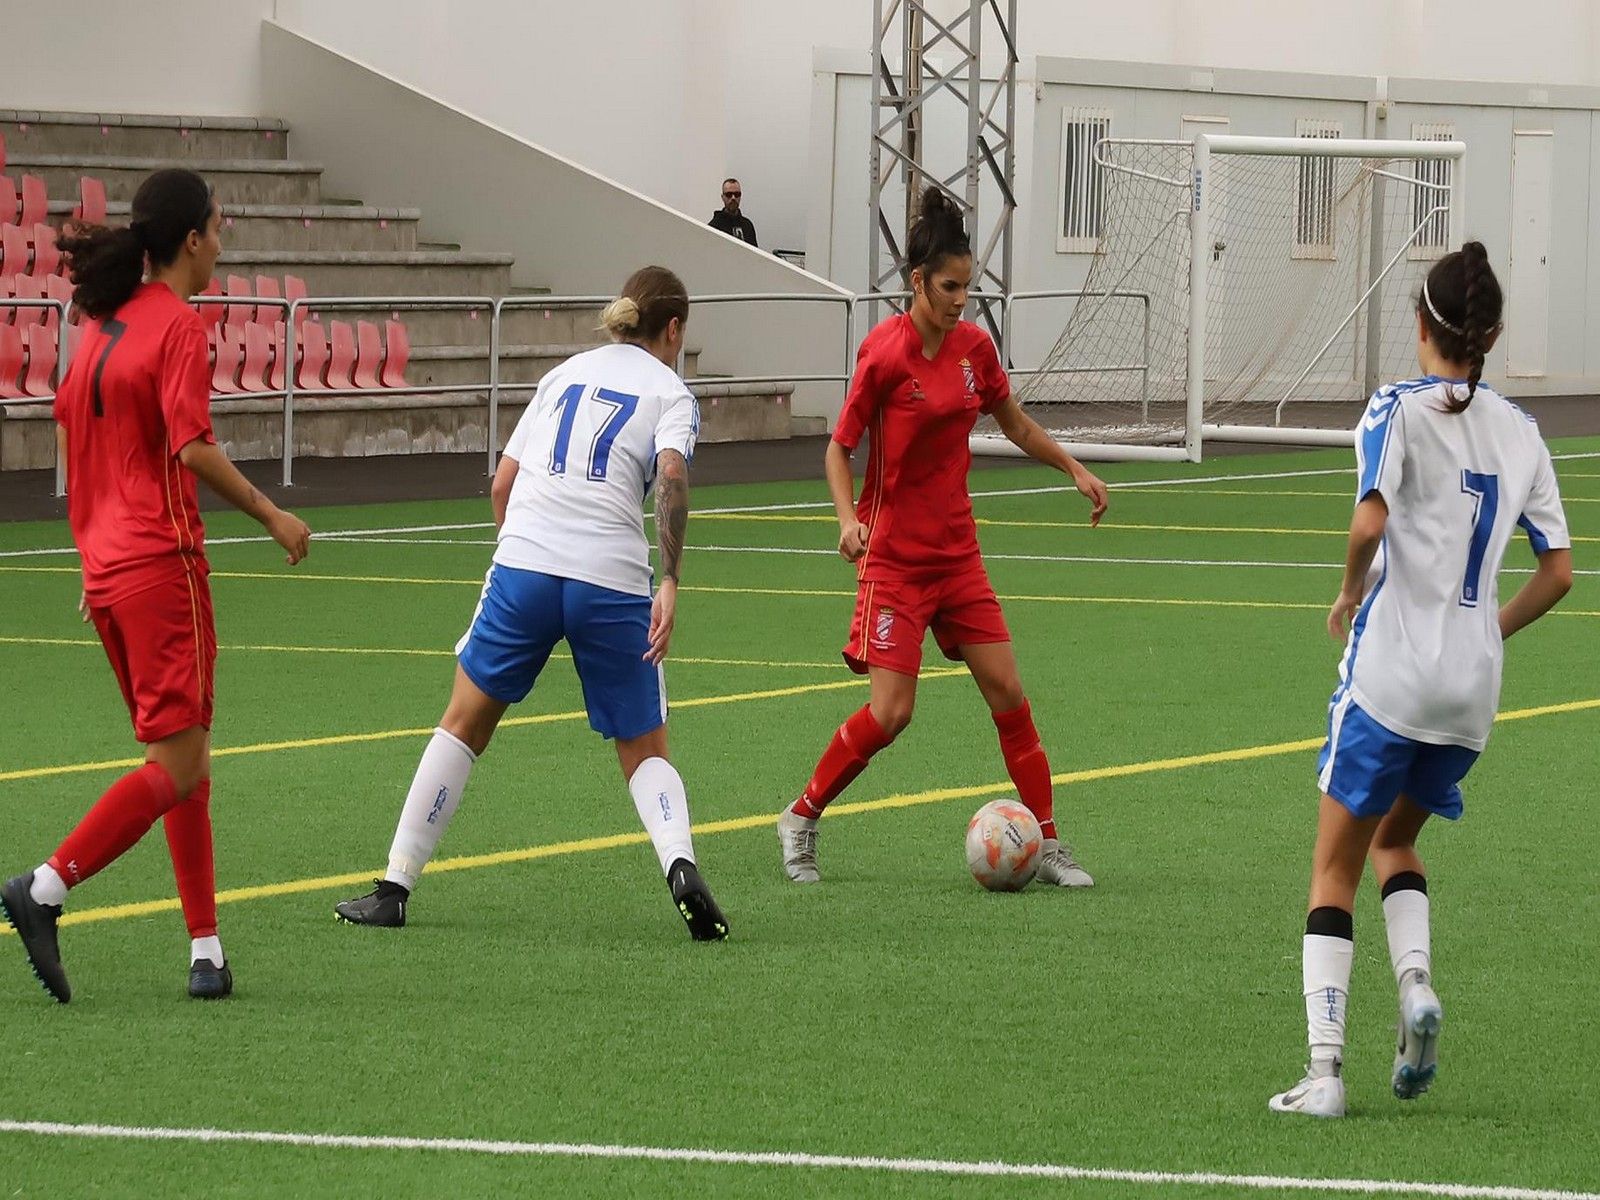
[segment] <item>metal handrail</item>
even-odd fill
[[[1008,293],[1001,352],[1011,375],[1030,377],[1057,374],[1141,371],[1142,418],[1148,420],[1149,399],[1151,297],[1148,292],[1116,289],[1049,289]],[[1143,305],[1143,362],[1136,364],[1110,364],[1104,366],[1021,370],[1010,369],[1012,346],[1011,306],[1032,300],[1066,298],[1084,299],[1089,297],[1137,299]]]

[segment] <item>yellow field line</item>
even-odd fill
[[[219,646],[220,651],[320,654],[370,656],[456,657],[454,650],[434,649],[248,644],[227,644]],[[681,664],[806,669],[845,669],[842,660],[831,662],[813,662],[705,657],[670,655],[668,664]],[[99,647],[101,643],[97,639],[0,636],[0,645]],[[552,659],[570,660],[570,654],[557,653],[550,655]]]
[[[1067,786],[1303,753],[1320,748],[1324,739],[1318,737],[1058,773],[1051,776],[1054,785]],[[644,844],[650,839],[641,831],[548,843],[531,847],[437,860],[426,867],[426,875],[480,869]],[[1000,794],[1015,789],[1009,780],[978,785],[933,789],[829,806],[825,814],[828,819]],[[216,895],[221,904],[362,886],[376,875],[370,870],[308,878],[227,890]],[[70,912],[61,919],[63,925],[85,924],[178,911],[182,905],[175,897]],[[1600,709],[1600,697],[1507,711],[1498,715],[1497,723]],[[695,824],[691,831],[698,836],[760,828],[774,825],[777,814],[771,812]],[[12,934],[10,928],[0,928],[0,934]]]
[[[211,756],[217,758],[375,742],[432,735],[434,726],[427,726],[257,743],[212,749]],[[670,705],[673,710],[733,704],[866,686],[869,681],[865,676],[853,676],[848,679],[748,692],[671,700]],[[0,782],[52,777],[103,770],[136,768],[144,762],[143,758],[126,758],[21,769],[0,772]],[[508,717],[499,722],[499,729],[583,720],[587,718],[586,710]],[[921,679],[938,679],[966,675],[965,668],[941,668],[923,672]]]

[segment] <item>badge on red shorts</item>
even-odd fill
[[[881,649],[887,649],[892,647],[892,637],[894,621],[894,613],[892,609],[886,608],[880,608],[875,617],[873,638],[875,647]]]

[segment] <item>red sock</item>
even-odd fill
[[[1010,712],[993,714],[1008,772],[1018,791],[1021,800],[1039,822],[1043,836],[1047,839],[1057,838],[1057,833],[1053,816],[1053,795],[1050,767],[1031,716],[1031,707],[1025,699],[1020,707]]]
[[[61,844],[48,862],[71,888],[94,875],[125,852],[140,839],[161,816],[179,801],[172,779],[161,765],[148,761],[144,766],[120,779],[108,789]]]
[[[201,781],[186,800],[169,810],[164,816],[164,827],[186,924],[191,938],[211,937],[217,933],[217,924],[212,830],[209,813],[211,782],[207,779]]]
[[[820,817],[824,808],[846,788],[866,767],[870,758],[893,740],[882,728],[867,705],[862,707],[837,730],[818,764],[810,781],[792,809],[795,814],[814,820]]]

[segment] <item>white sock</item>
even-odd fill
[[[225,959],[219,937],[213,936],[192,939],[191,948],[191,964],[203,959],[208,960],[219,967],[225,964]]]
[[[1391,961],[1397,982],[1409,970],[1417,970],[1426,975],[1431,974],[1429,915],[1429,898],[1426,892],[1406,887],[1383,898],[1383,904]]]
[[[385,879],[411,889],[432,856],[458,806],[476,756],[462,741],[442,728],[437,728],[423,753],[406,799],[389,854],[389,863]]]
[[[68,893],[68,886],[58,873],[46,862],[35,869],[30,889],[31,899],[38,904],[58,907],[63,904]]]
[[[685,787],[677,770],[663,758],[653,756],[640,764],[629,781],[629,789],[641,820],[650,836],[664,874],[678,858],[695,862],[690,829],[690,816]]]
[[[1347,1000],[1353,960],[1353,942],[1347,938],[1318,934],[1305,934],[1303,940],[1303,989],[1306,1006],[1310,1058],[1313,1063],[1343,1060]]]

